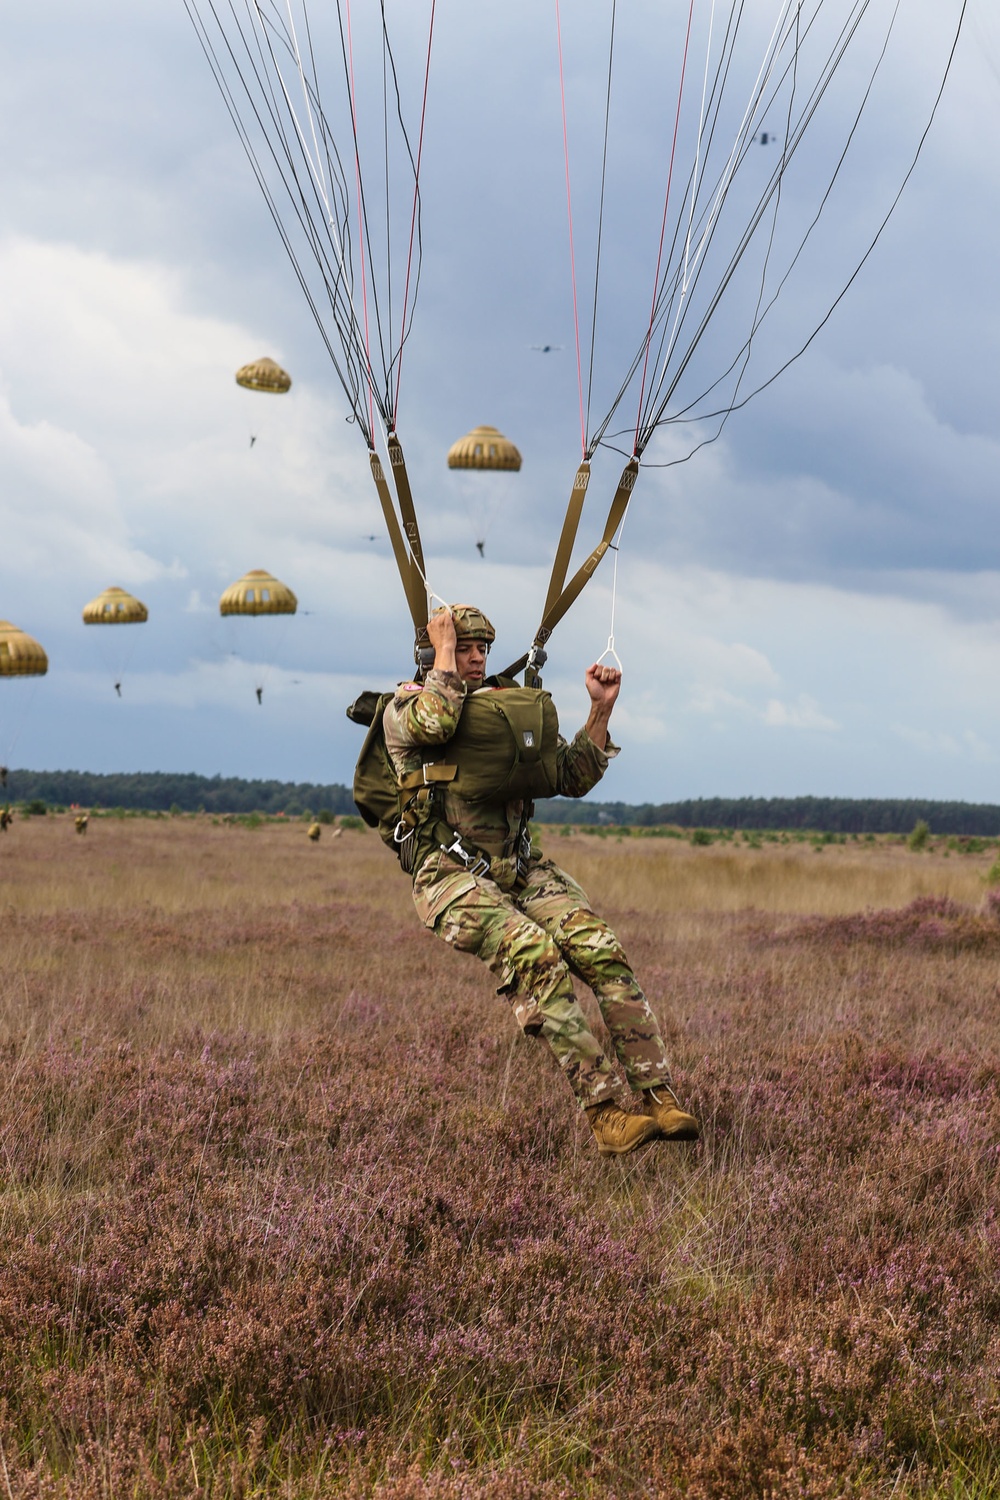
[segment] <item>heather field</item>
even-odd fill
[[[92,817],[86,838],[52,815],[19,819],[0,839],[0,1497],[365,1497],[387,1500],[554,1500],[558,1497],[993,1497],[1000,1493],[1000,1039],[1000,906],[987,879],[998,850],[931,839],[918,851],[901,842],[597,837],[551,830],[546,841],[617,927],[669,1035],[680,1094],[702,1117],[703,1141],[602,1161],[545,1049],[520,1035],[484,968],[451,953],[416,924],[406,884],[374,835],[348,829],[310,844],[303,823]]]

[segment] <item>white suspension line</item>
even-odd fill
[[[299,144],[301,152],[324,210],[326,229],[335,253],[335,260],[347,290],[346,305],[349,310],[352,333],[351,343],[356,351],[364,351],[364,363],[368,384],[373,387],[373,375],[363,333],[354,303],[354,283],[347,264],[344,247],[329,200],[328,188],[322,166],[322,155],[317,137],[315,120],[290,0],[286,1],[291,48],[302,91],[304,108],[309,124],[316,160],[311,154],[285,79],[275,59],[274,68]]]
[[[685,240],[682,277],[671,330],[657,376],[651,384],[651,390],[659,389],[664,379],[679,336],[681,317],[693,274],[700,264],[739,163],[749,128],[788,36],[780,36],[788,11],[799,0],[782,0],[778,17],[769,39],[730,151],[693,254],[691,247],[697,191],[697,164],[703,139],[704,115],[700,119],[687,234]],[[712,31],[710,24],[705,66],[705,88],[707,81]]]

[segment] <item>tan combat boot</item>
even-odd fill
[[[656,1138],[660,1133],[660,1128],[656,1121],[647,1114],[627,1114],[612,1100],[606,1100],[586,1108],[586,1113],[597,1143],[598,1153],[603,1156],[627,1154],[638,1149]]]
[[[641,1095],[643,1116],[655,1123],[660,1139],[674,1141],[692,1141],[700,1138],[700,1129],[697,1118],[683,1110],[671,1088],[664,1083],[642,1091]]]

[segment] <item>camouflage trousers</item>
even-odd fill
[[[445,857],[432,856],[419,870],[414,886],[414,902],[424,923],[453,948],[475,955],[489,966],[524,1032],[545,1039],[573,1089],[581,1108],[616,1096],[621,1085],[574,994],[573,974],[593,989],[618,1058],[634,1090],[670,1082],[670,1070],[658,1024],[614,932],[591,908],[582,888],[550,860],[532,861],[527,885],[519,891],[505,891],[491,878],[474,876]]]

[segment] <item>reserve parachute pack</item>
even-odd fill
[[[496,689],[489,688],[468,694],[455,734],[444,747],[436,747],[432,762],[437,766],[454,765],[453,788],[460,797],[471,802],[494,800],[527,800],[555,795],[557,782],[558,717],[550,694],[543,689],[504,685]]]
[[[361,816],[398,855],[404,838],[400,825],[413,829],[435,816],[445,832],[449,832],[436,807],[435,788],[447,782],[462,799],[471,802],[495,800],[528,802],[557,793],[559,722],[550,694],[542,689],[524,688],[500,678],[496,689],[480,690],[467,696],[456,732],[446,744],[425,747],[424,766],[398,781],[384,738],[383,714],[394,693],[365,692],[347,710],[348,717],[368,729],[355,769],[353,796]]]

